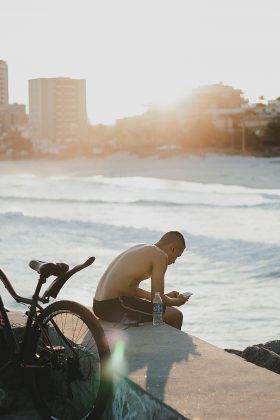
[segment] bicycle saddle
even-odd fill
[[[44,278],[47,278],[51,276],[60,276],[67,272],[69,268],[68,264],[62,263],[49,263],[38,260],[32,260],[29,262],[29,266]]]

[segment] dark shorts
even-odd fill
[[[103,320],[110,322],[120,322],[126,317],[132,320],[136,320],[140,322],[147,322],[152,321],[153,317],[153,306],[151,302],[146,300],[131,296],[123,296],[121,297],[102,301],[98,301],[94,299],[93,304],[93,310],[96,315]],[[167,306],[163,305],[163,314],[165,311],[166,307]]]

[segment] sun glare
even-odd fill
[[[190,96],[192,88],[188,90],[184,90],[179,92],[169,92],[169,94],[162,95],[160,92],[158,96],[154,101],[153,104],[158,107],[166,111],[172,109],[182,102],[184,100]]]
[[[4,8],[5,17],[0,28],[0,39],[4,39],[0,58],[9,63],[9,94],[12,102],[27,103],[27,84],[29,79],[49,77],[68,77],[85,79],[87,84],[87,104],[88,116],[91,122],[111,122],[116,119],[142,112],[151,104],[168,109],[188,96],[189,90],[203,85],[222,82],[242,90],[250,100],[263,95],[269,99],[280,95],[275,91],[278,85],[279,65],[276,51],[278,47],[280,9],[272,0],[252,6],[241,0],[230,2],[199,0],[195,1],[177,0],[137,0],[133,2],[124,0],[84,1],[82,8],[77,1],[69,2],[62,0],[57,3],[47,2],[42,10],[34,0],[27,6],[19,0],[8,0]],[[24,51],[25,60],[17,53],[20,42]],[[51,19],[52,31],[48,26]],[[63,32],[60,26],[63,20]]]

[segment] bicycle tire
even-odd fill
[[[112,379],[107,365],[110,355],[109,347],[103,330],[99,322],[92,312],[79,303],[70,301],[58,301],[48,306],[38,317],[38,321],[34,326],[30,346],[30,356],[37,359],[38,367],[31,370],[31,385],[35,406],[43,419],[75,420],[92,419],[99,419],[111,397],[112,389]]]

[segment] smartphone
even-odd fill
[[[188,297],[192,296],[193,294],[194,293],[187,291],[189,292],[185,292],[184,291],[183,296]]]

